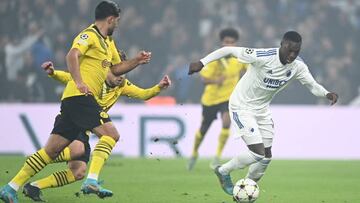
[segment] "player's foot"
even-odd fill
[[[32,198],[31,199],[34,201],[41,202],[45,202],[41,197],[42,194],[40,189],[38,187],[34,186],[29,183],[28,182],[25,186],[24,184],[23,193],[26,197]]]
[[[217,157],[213,157],[215,158],[211,161],[210,166],[211,169],[215,170],[215,168],[221,165],[220,162],[219,158]]]
[[[6,185],[0,189],[0,199],[4,201],[6,203],[18,203],[17,192],[7,184],[8,185]]]
[[[233,187],[234,187],[229,174],[227,175],[222,175],[219,171],[220,166],[216,167],[214,171],[218,178],[222,188],[226,194],[233,195]]]
[[[84,183],[83,183],[81,187],[81,192],[82,190],[83,194],[95,194],[100,198],[104,198],[113,196],[113,192],[102,187],[98,181],[93,179],[86,179]]]
[[[191,171],[194,167],[196,163],[197,159],[197,157],[193,156],[189,159],[189,161],[187,167],[188,171]]]

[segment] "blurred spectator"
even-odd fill
[[[239,0],[159,0],[143,1],[123,0],[118,2],[122,10],[120,28],[114,35],[118,48],[126,51],[131,58],[137,50],[145,49],[153,52],[153,59],[149,64],[128,74],[129,78],[141,86],[148,87],[165,72],[171,74],[174,79],[174,86],[168,94],[176,97],[178,102],[197,103],[201,93],[202,87],[198,77],[187,77],[187,65],[196,54],[198,58],[217,48],[217,33],[222,28],[231,26],[240,29],[241,46],[262,47],[277,47],[282,34],[287,30],[296,29],[303,35],[303,48],[300,54],[310,68],[315,77],[320,78],[329,90],[338,91],[341,104],[348,104],[358,93],[360,70],[358,66],[360,62],[359,51],[360,35],[360,1],[350,0],[320,0],[316,1],[260,0],[255,1]],[[94,21],[94,8],[100,0],[58,0],[54,1],[40,0],[29,1],[17,0],[0,0],[0,27],[0,48],[0,102],[16,101],[23,102],[57,102],[63,87],[53,82],[39,73],[39,64],[45,60],[52,59],[58,67],[66,69],[65,56],[71,45],[71,41],[77,33]],[[292,98],[279,96],[273,103],[282,103],[317,104],[312,96],[295,84],[288,88],[294,93]]]

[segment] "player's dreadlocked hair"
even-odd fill
[[[228,28],[221,30],[221,31],[219,35],[221,41],[226,37],[230,37],[235,39],[237,41],[239,39],[239,35],[237,30],[233,28]]]
[[[95,20],[102,20],[110,16],[113,16],[118,17],[120,14],[121,10],[115,2],[111,1],[102,1],[96,6],[95,11]]]
[[[298,32],[294,31],[289,31],[285,33],[283,37],[283,40],[286,40],[298,43],[301,43],[302,42],[302,38],[300,34]]]

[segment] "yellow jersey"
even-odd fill
[[[126,96],[132,98],[138,99],[145,100],[149,99],[159,94],[161,89],[158,84],[150,88],[146,89],[141,88],[133,84],[127,79],[125,79],[120,86],[110,87],[104,82],[102,86],[101,94],[97,99],[98,104],[102,107],[104,111],[108,111],[116,102],[120,96]],[[64,84],[72,81],[70,73],[64,71],[60,71],[56,70],[50,77]]]
[[[248,65],[240,63],[235,57],[230,57],[226,58],[223,58],[219,60],[214,61],[210,63],[204,68],[200,71],[200,75],[205,78],[210,79],[216,79],[224,75],[225,79],[221,85],[215,84],[207,84],[202,95],[201,102],[204,106],[209,106],[216,105],[228,101],[231,94],[236,85],[240,78],[240,74],[242,70],[246,70],[247,66]]]
[[[71,48],[75,48],[79,50],[82,54],[79,59],[80,72],[83,82],[88,86],[90,90],[93,94],[95,98],[99,97],[107,74],[112,64],[117,64],[121,62],[114,40],[109,36],[105,38],[100,33],[96,26],[93,24],[87,28],[80,33],[74,40]],[[62,96],[62,99],[74,96],[83,95],[77,88],[75,82],[71,79],[67,84]]]

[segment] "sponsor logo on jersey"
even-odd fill
[[[267,88],[273,88],[275,89],[281,87],[287,83],[287,80],[283,80],[273,79],[265,77],[263,81],[266,85]]]

